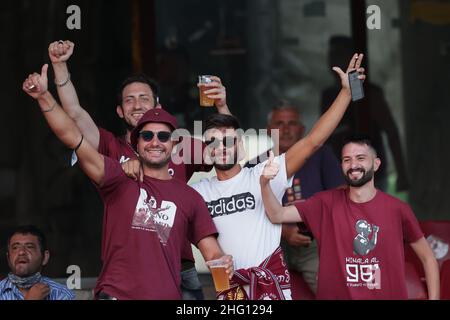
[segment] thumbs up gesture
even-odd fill
[[[274,160],[274,155],[273,151],[270,151],[269,155],[269,159],[267,161],[260,177],[261,183],[267,183],[271,180],[278,174],[279,170],[279,164],[275,163]]]
[[[35,99],[37,99],[47,92],[48,86],[48,80],[47,75],[48,65],[46,64],[42,67],[41,74],[35,73],[31,74],[27,77],[23,83],[23,90],[29,95]]]

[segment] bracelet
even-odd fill
[[[55,85],[59,87],[63,87],[64,86],[69,82],[71,78],[71,74],[69,73],[68,72],[68,76],[67,78],[64,82],[60,83],[57,83],[55,78]]]
[[[43,111],[44,113],[53,111],[53,110],[57,104],[57,102],[55,101],[52,106],[47,109],[41,109],[42,113]]]
[[[84,137],[82,134],[81,140],[78,145],[77,145],[75,149],[72,150],[75,152],[76,152],[80,147],[84,139]]]

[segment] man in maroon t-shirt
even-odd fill
[[[101,154],[85,139],[76,124],[58,105],[47,89],[47,64],[40,74],[32,74],[24,81],[23,90],[38,101],[49,125],[59,139],[76,153],[82,169],[98,187],[105,206],[103,233],[102,268],[95,290],[95,296],[99,299],[181,299],[180,283],[181,251],[187,239],[196,245],[206,260],[221,258],[227,260],[227,273],[232,276],[232,261],[230,256],[224,256],[216,238],[217,232],[209,212],[200,195],[182,181],[173,178],[168,171],[168,166],[175,143],[171,139],[172,131],[177,128],[176,118],[161,109],[152,109],[144,115],[130,135],[131,146],[137,151],[143,164],[144,177],[143,182],[130,180],[124,173],[119,162]]]
[[[87,141],[102,154],[118,161],[122,164],[131,165],[136,164],[129,159],[136,159],[136,153],[130,145],[130,136],[131,132],[145,112],[154,108],[161,108],[158,102],[156,83],[143,74],[129,77],[123,83],[118,94],[116,112],[126,125],[126,133],[122,136],[116,136],[109,131],[98,127],[88,113],[81,107],[74,87],[70,79],[70,74],[66,63],[73,53],[74,45],[71,41],[58,41],[49,45],[49,56],[53,66],[58,94],[64,109],[67,113],[76,123]],[[213,167],[202,164],[202,152],[194,152],[198,150],[203,150],[204,146],[200,140],[184,138],[180,144],[179,154],[183,162],[176,164],[170,160],[168,168],[170,175],[184,182],[188,181],[195,171],[210,171]],[[186,241],[182,255],[182,285],[183,293],[187,299],[194,298],[199,299],[203,298],[200,282],[195,268],[194,259],[190,243]],[[219,77],[213,77],[213,82],[205,85],[211,88],[206,93],[208,97],[215,100],[215,105],[219,113],[230,114],[226,101],[226,91]]]
[[[349,187],[345,189],[338,189],[321,192],[303,202],[299,202],[287,207],[282,207],[275,198],[268,182],[278,173],[277,164],[269,162],[260,178],[261,188],[267,215],[273,223],[298,222],[305,222],[318,242],[320,260],[318,276],[317,299],[407,299],[404,256],[404,242],[409,243],[422,262],[425,272],[429,299],[439,299],[439,271],[437,262],[429,245],[425,239],[416,218],[409,205],[375,188],[374,181],[374,172],[378,170],[381,162],[369,140],[364,137],[353,137],[347,141],[342,149],[342,170]]]

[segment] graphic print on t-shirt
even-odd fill
[[[217,200],[206,202],[208,209],[211,214],[212,218],[219,217],[219,216],[228,215],[248,210],[254,210],[256,201],[254,195],[248,192],[227,197],[221,198]]]
[[[347,286],[352,288],[365,287],[368,289],[381,289],[381,273],[380,262],[377,257],[346,257],[345,260],[346,278]],[[353,240],[353,249],[355,255],[362,256],[366,256],[376,247],[379,227],[373,224],[368,223],[366,220],[361,219],[356,222],[355,227],[356,235]]]
[[[355,253],[362,256],[366,255],[376,247],[377,241],[377,235],[379,230],[379,226],[369,224],[366,220],[358,220],[355,225],[355,230],[356,228],[357,235],[354,239],[353,245]],[[370,240],[369,237],[373,234]]]
[[[167,201],[162,201],[159,208],[156,199],[152,196],[149,198],[146,190],[140,188],[140,195],[136,207],[132,222],[132,228],[146,231],[157,232],[160,241],[163,245],[167,244],[168,239],[175,219],[177,207],[173,202]]]

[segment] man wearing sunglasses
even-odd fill
[[[97,185],[104,204],[103,250],[102,254],[103,266],[94,292],[97,299],[181,299],[180,283],[181,251],[187,239],[198,247],[206,261],[223,257],[227,262],[227,274],[232,275],[232,258],[224,255],[216,239],[217,232],[201,196],[184,182],[169,175],[168,166],[175,142],[170,139],[172,133],[177,127],[177,119],[162,109],[150,109],[139,121],[130,134],[130,144],[139,156],[143,164],[144,178],[142,182],[128,179],[118,161],[102,155],[83,136],[81,131],[75,123],[58,105],[47,89],[46,64],[40,74],[32,74],[24,81],[23,90],[32,97],[37,100],[50,127],[59,139],[76,153],[83,171]]]
[[[267,161],[252,168],[242,168],[238,162],[243,159],[242,133],[237,119],[229,115],[216,114],[207,119],[204,136],[207,144],[207,156],[215,168],[217,176],[212,178],[203,180],[193,186],[202,196],[206,203],[219,233],[218,241],[224,251],[233,255],[236,270],[232,280],[231,289],[219,294],[225,299],[249,299],[253,300],[274,299],[291,299],[289,275],[280,246],[281,232],[281,224],[272,224],[266,216],[259,185],[260,176]],[[361,66],[363,55],[354,54],[345,73],[338,66],[332,69],[340,76],[342,88],[339,94],[329,109],[319,120],[308,135],[297,142],[284,153],[276,157],[274,161],[280,165],[280,172],[271,182],[271,187],[280,203],[286,190],[291,184],[293,175],[301,168],[306,161],[326,140],[336,127],[343,116],[351,100],[351,95],[348,78],[348,73],[353,70],[358,70],[360,80],[365,79],[364,70]]]
[[[139,162],[130,160],[137,159],[137,155],[131,146],[130,135],[145,112],[154,108],[161,108],[158,99],[158,85],[144,74],[134,75],[124,80],[118,92],[116,112],[123,121],[126,127],[125,135],[117,136],[105,129],[97,126],[90,115],[80,105],[75,88],[70,78],[67,62],[73,53],[75,45],[69,41],[58,41],[50,44],[48,49],[55,75],[55,82],[60,100],[65,111],[76,123],[87,141],[101,153],[120,162],[127,171],[134,172],[140,172]],[[203,164],[202,159],[195,159],[195,150],[204,149],[200,140],[184,138],[180,144],[179,153],[182,163],[169,162],[168,169],[172,176],[185,182],[189,180],[195,171],[210,171],[213,167]],[[182,257],[182,288],[185,299],[203,299],[203,295],[200,282],[195,267],[194,259],[190,243],[186,242]],[[213,77],[213,82],[205,85],[211,88],[207,93],[208,97],[215,100],[215,105],[219,113],[230,114],[226,101],[226,91],[219,77]]]

